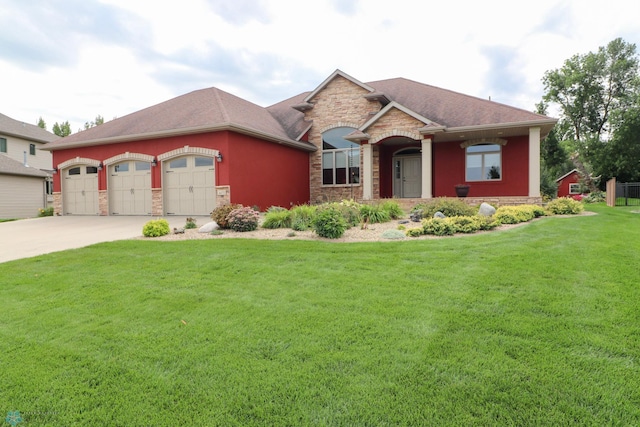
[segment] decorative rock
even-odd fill
[[[433,217],[435,218],[439,218],[442,219],[447,217],[442,213],[443,212],[438,211],[436,212],[435,212]]]
[[[402,220],[398,221],[398,224],[407,224],[411,221],[407,220]]]
[[[410,217],[411,221],[416,222],[420,222],[422,219],[423,214],[423,210],[419,209],[418,210],[412,211],[410,215]]]
[[[215,230],[219,230],[219,225],[214,221],[212,221],[205,224],[198,229],[199,234],[200,233],[209,233]]]
[[[174,234],[183,234],[185,233],[185,229],[183,228],[174,228],[173,231]]]
[[[486,216],[488,217],[494,215],[496,211],[496,209],[492,206],[485,202],[483,202],[480,206],[479,211],[479,215]]]

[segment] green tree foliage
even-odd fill
[[[571,124],[574,139],[583,143],[600,142],[603,134],[610,131],[610,122],[612,113],[627,108],[635,103],[636,99],[635,95],[638,89],[638,60],[635,44],[627,43],[618,37],[605,47],[600,47],[596,53],[591,52],[585,55],[576,55],[565,61],[562,68],[546,72],[542,80],[545,88],[544,101],[559,104],[565,121]]]
[[[85,122],[84,126],[84,130],[86,130],[95,126],[96,126],[100,125],[104,123],[104,119],[101,115],[97,115],[94,121],[89,122]]]
[[[71,134],[71,130],[70,123],[66,121],[60,124],[58,122],[54,123],[52,130],[54,134],[60,137],[65,137]]]
[[[37,126],[41,128],[46,130],[46,123],[42,117],[40,116],[37,122]]]
[[[593,162],[595,172],[601,175],[601,184],[615,176],[619,182],[640,182],[640,102],[639,105],[622,112],[617,120],[619,123],[616,128],[611,139],[600,146],[598,150],[593,153]]]
[[[618,118],[624,116],[628,118],[629,112],[637,111],[640,82],[638,71],[639,60],[636,51],[636,45],[617,38],[595,52],[574,56],[564,62],[561,68],[547,71],[542,79],[545,88],[544,101],[556,104],[560,107],[561,117],[559,127],[563,133],[561,143],[571,148],[570,157],[575,168],[579,170],[585,181],[585,185],[591,189],[596,189],[591,175],[599,176],[601,186],[605,181],[601,162],[610,149],[610,142],[615,138],[616,127],[623,122]]]

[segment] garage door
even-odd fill
[[[109,211],[111,215],[151,215],[152,211],[151,170],[151,165],[149,162],[137,161],[127,161],[109,166]]]
[[[94,215],[99,214],[98,201],[98,169],[94,166],[77,166],[64,170],[63,174],[64,180],[63,196],[64,206],[64,214],[77,215]]]
[[[164,194],[164,207],[166,215],[208,215],[215,207],[215,170],[213,157],[193,156],[185,156],[164,162],[164,178],[163,182]]]

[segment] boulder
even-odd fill
[[[496,211],[494,207],[487,203],[483,202],[480,206],[479,211],[479,215],[485,216],[489,217],[494,215]]]
[[[209,233],[215,230],[219,229],[219,225],[214,221],[212,221],[205,224],[198,229],[199,234],[200,233]]]
[[[410,220],[414,222],[420,222],[422,219],[423,214],[423,210],[422,209],[419,209],[412,211],[410,215]]]
[[[443,212],[438,211],[436,212],[435,212],[433,217],[436,218],[442,219],[447,217],[442,213]]]

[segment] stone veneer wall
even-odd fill
[[[230,186],[217,186],[216,189],[216,207],[223,206],[231,203],[230,200]]]
[[[163,194],[161,188],[152,188],[152,216],[163,216]]]
[[[312,203],[354,198],[355,199],[362,199],[362,184],[334,186],[322,186],[322,132],[336,127],[345,126],[357,128],[367,121],[371,116],[380,110],[381,104],[375,101],[369,101],[363,97],[370,92],[339,75],[315,95],[311,101],[315,107],[305,113],[305,119],[314,123],[309,133],[309,141],[317,147],[318,151],[310,154],[310,199]],[[362,162],[362,149],[360,157]],[[362,163],[360,170],[362,175]]]
[[[99,190],[98,195],[98,209],[99,213],[101,216],[105,216],[109,215],[108,210],[108,199],[107,190]]]
[[[62,194],[59,192],[54,192],[53,195],[53,201],[54,215],[58,216],[62,215],[63,204],[62,201]]]

